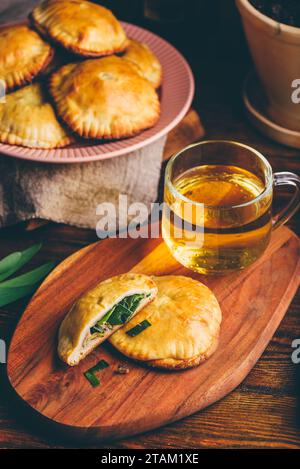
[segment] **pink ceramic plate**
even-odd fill
[[[187,112],[191,104],[194,93],[194,80],[190,67],[179,52],[167,42],[156,35],[144,29],[128,23],[122,23],[129,37],[147,43],[160,60],[163,70],[163,83],[161,89],[161,117],[156,126],[134,137],[117,141],[105,143],[92,142],[90,141],[77,143],[61,149],[48,150],[32,149],[10,145],[0,143],[0,153],[23,159],[47,163],[79,163],[104,159],[119,156],[141,148],[154,142],[166,134],[177,125]]]

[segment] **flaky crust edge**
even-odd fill
[[[64,42],[55,38],[48,33],[47,29],[42,26],[34,17],[31,12],[28,17],[32,25],[36,30],[39,34],[43,36],[45,40],[53,43],[60,46],[78,56],[88,58],[110,56],[108,55],[118,54],[124,52],[128,46],[129,42],[128,37],[124,42],[119,48],[109,49],[100,52],[84,50],[74,45],[67,44]]]
[[[214,353],[217,349],[219,344],[219,335],[214,337],[209,348],[208,348],[206,352],[188,359],[177,359],[171,358],[151,360],[146,360],[138,359],[126,354],[122,349],[121,353],[131,359],[138,363],[145,365],[151,368],[165,369],[166,370],[174,371],[178,370],[178,371],[186,369],[193,368],[199,365],[209,359]]]
[[[38,149],[50,150],[53,149],[66,147],[75,141],[72,136],[67,136],[66,138],[55,144],[46,144],[41,143],[40,145],[28,144],[25,143],[25,139],[22,139],[21,137],[9,132],[4,132],[0,130],[0,142],[3,144],[7,144],[12,145],[21,146],[25,148]]]
[[[111,140],[116,140],[120,139],[133,137],[148,129],[153,127],[159,121],[161,113],[161,108],[159,98],[157,95],[157,102],[156,115],[153,119],[149,120],[144,124],[138,128],[132,130],[124,129],[120,128],[120,131],[107,133],[98,131],[90,129],[87,135],[83,129],[78,128],[78,121],[70,115],[66,115],[62,108],[60,104],[61,99],[59,93],[56,93],[54,89],[56,88],[55,84],[56,78],[56,71],[49,77],[49,91],[52,97],[58,115],[62,120],[69,128],[72,132],[78,135],[82,138],[86,139]]]
[[[195,367],[199,365],[204,362],[213,355],[213,353],[217,350],[219,342],[219,337],[215,337],[212,342],[209,349],[204,353],[189,359],[175,359],[171,358],[154,360],[146,361],[145,364],[150,367],[166,369],[175,370],[179,370],[191,368]]]
[[[24,74],[20,77],[18,77],[14,74],[11,75],[11,79],[8,83],[6,79],[5,81],[6,91],[10,92],[29,84],[31,84],[38,75],[45,70],[52,60],[54,56],[55,52],[53,48],[49,44],[49,53],[45,60],[41,65],[41,66],[34,69],[28,71],[28,73]]]

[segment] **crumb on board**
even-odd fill
[[[116,370],[116,373],[121,374],[127,374],[131,371],[130,370],[128,366],[123,364],[119,364]]]

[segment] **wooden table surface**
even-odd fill
[[[300,448],[300,365],[293,364],[291,360],[291,344],[293,340],[300,337],[300,295],[298,294],[294,299],[281,325],[260,360],[242,384],[232,393],[209,408],[172,425],[145,434],[120,441],[94,446],[100,448],[244,448]],[[247,59],[240,61],[230,57],[218,56],[218,61],[194,53],[190,58],[196,79],[197,89],[194,105],[202,117],[208,139],[221,138],[238,140],[253,146],[265,154],[276,171],[287,170],[300,173],[299,151],[286,148],[275,143],[262,136],[251,127],[244,116],[241,98],[241,87],[245,73],[249,66]],[[23,225],[5,229],[0,231],[0,258],[17,249],[22,249],[38,241],[43,241],[43,248],[31,265],[35,265],[47,260],[59,261],[87,244],[96,240],[95,232],[61,225],[49,224],[33,232],[26,232]],[[1,390],[0,395],[0,448],[27,448],[82,447],[79,442],[65,441],[60,437],[46,433],[44,428],[25,414],[9,388],[6,378],[5,365],[0,365]],[[19,302],[8,307],[0,308],[0,338],[9,341],[15,326],[22,313],[25,303]],[[299,212],[288,225],[300,235]],[[276,206],[286,203],[288,194],[281,191],[277,196],[278,202]]]

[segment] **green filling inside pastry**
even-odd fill
[[[145,297],[151,295],[139,294],[133,294],[135,295],[128,296],[112,307],[90,330],[91,335],[103,336],[107,328],[111,329],[114,325],[122,325],[129,320],[132,315],[136,310],[141,302]]]

